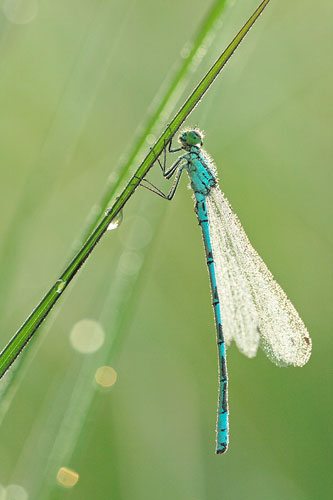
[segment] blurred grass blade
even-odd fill
[[[0,377],[4,374],[45,318],[68,285],[97,244],[107,229],[112,220],[117,216],[132,195],[142,179],[148,172],[165,146],[172,138],[184,121],[201,99],[224,66],[264,9],[270,0],[264,0],[258,8],[245,24],[240,31],[203,78],[181,108],[165,131],[156,142],[114,204],[109,210],[66,269],[7,345],[0,355]]]

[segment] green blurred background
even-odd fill
[[[281,2],[273,0],[186,125],[199,125],[206,133],[205,146],[217,163],[221,184],[255,246],[304,319],[313,340],[313,355],[304,369],[278,369],[260,351],[254,361],[243,357],[233,345],[227,353],[230,382],[230,448],[225,456],[214,455],[217,387],[217,364],[214,325],[201,236],[193,211],[193,201],[184,179],[172,204],[139,189],[125,208],[122,226],[106,235],[46,321],[22,365],[0,428],[0,499],[161,500],[270,499],[329,500],[332,459],[332,332],[332,194],[331,92],[333,81],[331,62],[333,4],[330,0]],[[17,11],[18,0],[1,0],[0,27],[1,192],[0,197],[1,230],[0,269],[1,348],[7,341],[65,267],[110,175],[115,179],[121,161],[164,80],[172,74],[185,43],[193,37],[212,2],[193,0],[171,1],[57,0],[26,0]],[[256,0],[230,2],[210,50],[184,90],[183,98],[258,5]],[[105,333],[104,343],[97,352],[85,355],[74,350],[69,338],[74,326],[83,319],[96,320]],[[102,364],[112,365],[119,377],[109,391],[96,389],[92,374]],[[67,466],[81,476],[76,486],[66,489],[56,483],[58,468]],[[148,177],[163,186],[157,171]]]

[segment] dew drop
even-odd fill
[[[117,215],[110,223],[107,228],[107,230],[113,230],[119,227],[123,219],[123,214],[122,209]],[[108,215],[110,209],[108,209],[105,211],[105,215]]]
[[[67,284],[67,282],[61,279],[58,279],[55,285],[55,289],[56,293],[60,294],[63,291]]]

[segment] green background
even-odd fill
[[[226,455],[214,455],[217,385],[217,364],[214,325],[201,236],[193,211],[193,201],[184,179],[172,204],[139,189],[125,208],[122,226],[106,235],[43,326],[25,361],[0,429],[0,482],[4,488],[10,484],[22,485],[31,499],[202,500],[228,499],[323,500],[331,498],[332,434],[332,194],[331,92],[333,81],[331,62],[333,4],[330,0],[281,2],[273,0],[186,124],[200,126],[206,133],[205,146],[216,162],[222,187],[255,246],[300,313],[313,338],[313,354],[305,368],[278,369],[260,351],[254,361],[243,357],[233,345],[228,351],[230,414],[230,446]],[[186,41],[193,37],[212,2],[127,0],[26,1],[20,19],[13,17],[13,1],[0,1],[0,141],[1,167],[0,200],[0,279],[1,344],[2,348],[64,268],[78,243],[81,231],[111,174],[115,180],[121,161],[164,81],[172,75]],[[185,96],[253,11],[259,2],[237,0],[225,10],[224,21],[198,70],[192,74]],[[101,322],[109,349],[89,356],[73,351],[68,338],[73,326],[84,317]],[[93,384],[93,374],[104,356],[119,376],[111,391],[98,391]],[[63,465],[80,473],[78,485],[68,490],[56,484],[56,472]],[[157,171],[148,177],[167,189]],[[93,401],[80,412],[85,397]],[[22,492],[12,500],[27,500]]]

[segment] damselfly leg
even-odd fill
[[[171,149],[172,145],[172,138],[168,144],[164,140],[163,157],[163,165],[158,156],[156,156],[155,152],[151,147],[151,150],[155,156],[155,160],[159,165],[162,171],[164,177],[169,180],[176,172],[175,178],[170,190],[167,194],[163,193],[160,189],[148,180],[137,177],[140,181],[140,185],[145,188],[156,194],[164,199],[168,200],[172,199],[177,189],[183,170],[183,166],[180,165],[183,160],[184,160],[183,156],[179,157],[173,165],[168,169],[166,168],[167,156],[166,152],[167,148],[170,153],[180,152],[182,148]],[[150,184],[148,186],[144,184],[144,183]]]

